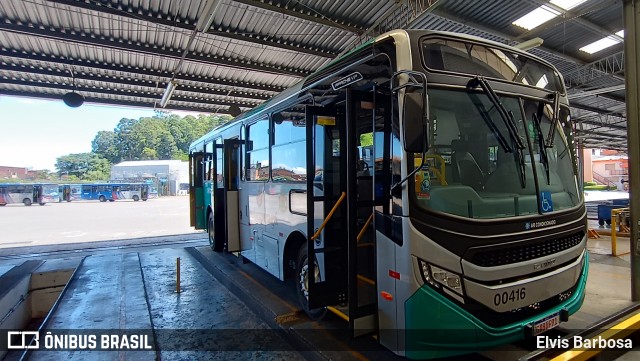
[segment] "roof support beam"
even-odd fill
[[[100,38],[92,37],[92,34],[78,34],[64,30],[48,27],[45,29],[3,22],[0,25],[0,30],[27,35],[34,35],[58,41],[69,42],[80,44],[84,46],[103,46],[113,49],[180,60],[182,53],[178,50],[159,49],[155,44],[134,44],[125,39],[120,39],[101,37]],[[241,61],[223,57],[192,53],[184,60],[214,66],[219,66],[267,73],[279,75],[285,75],[295,77],[302,77],[310,73],[310,70],[298,69],[276,66],[263,65],[253,61]]]
[[[613,86],[609,87],[601,88],[588,91],[574,93],[568,95],[569,100],[580,98],[597,95],[611,92],[620,91],[625,89],[625,85],[623,84],[621,85]]]
[[[71,84],[73,79],[77,81],[96,82],[129,86],[145,87],[145,91],[153,93],[156,89],[159,92],[167,86],[167,82],[160,82],[143,79],[135,82],[131,79],[127,79],[108,76],[97,76],[91,73],[80,73],[76,72],[72,78],[67,72],[53,72],[36,69],[26,68],[28,69],[21,69],[9,72],[5,79],[24,78],[21,74],[26,74],[26,77],[32,79],[37,75],[53,76],[58,78],[62,78],[65,83]],[[239,91],[232,89],[228,90],[222,89],[213,89],[208,87],[198,86],[187,83],[180,83],[180,90],[186,92],[196,93],[200,95],[211,95],[226,96],[249,99],[261,100],[263,101],[271,98],[268,94]],[[2,71],[0,71],[0,79],[2,79]],[[50,83],[41,83],[45,85]]]
[[[92,93],[137,98],[146,98],[155,101],[159,101],[162,94],[156,94],[156,92],[142,91],[140,92],[117,89],[105,89],[89,87],[76,84],[75,88],[72,84],[58,84],[34,81],[10,80],[3,80],[3,84],[9,84],[30,87],[45,87],[49,89],[53,89],[65,91],[87,92]],[[227,106],[236,105],[245,108],[253,108],[261,103],[250,103],[242,101],[232,102],[221,100],[208,98],[200,96],[193,96],[189,94],[179,93],[176,91],[172,97],[172,101],[179,101],[193,103],[216,106]],[[0,89],[0,94],[6,90]],[[63,97],[61,93],[60,99]]]
[[[147,69],[141,69],[137,67],[129,67],[121,65],[110,65],[95,61],[93,62],[82,59],[65,59],[52,55],[27,53],[16,50],[6,50],[0,49],[0,57],[10,58],[23,61],[19,63],[3,60],[3,64],[8,70],[23,71],[28,71],[35,74],[60,76],[69,72],[63,68],[66,66],[84,67],[102,70],[109,72],[118,72],[124,74],[102,74],[86,73],[82,71],[78,73],[97,78],[98,81],[104,77],[117,77],[128,80],[130,84],[140,84],[151,83],[155,85],[166,84],[171,77],[171,72],[166,71]],[[211,85],[220,85],[274,92],[280,92],[287,88],[283,87],[229,80],[220,78],[198,76],[187,74],[179,74],[176,78],[179,82],[181,80]],[[59,69],[50,69],[50,63],[60,67]],[[31,62],[32,64],[25,66],[24,61]],[[151,80],[146,78],[151,77],[158,79]],[[33,64],[33,61],[39,62]],[[43,62],[47,64],[40,64]]]
[[[544,5],[556,11],[562,15],[560,18],[552,21],[551,25],[543,26],[548,24],[544,23],[537,27],[519,36],[518,39],[527,39],[536,35],[545,30],[568,21],[573,21],[594,32],[604,37],[611,37],[622,42],[623,38],[610,31],[599,26],[583,18],[582,16],[599,9],[613,5],[614,1],[610,0],[600,0],[596,2],[591,2],[589,7],[584,9],[584,13],[579,14],[572,11],[568,11],[558,6],[553,4],[548,0],[529,0],[540,6]]]
[[[311,11],[304,11],[290,9],[288,6],[283,7],[278,4],[273,5],[271,1],[268,3],[264,0],[232,0],[252,7],[255,7],[289,16],[332,27],[360,35],[365,31],[365,30],[357,26],[335,19],[331,19],[316,12],[311,9]],[[299,3],[297,1],[293,2],[294,6]]]
[[[626,118],[626,116],[622,113],[609,110],[586,105],[573,102],[573,103],[570,104],[570,107],[585,110],[596,113],[600,114],[604,114],[616,116],[622,118]]]
[[[85,96],[85,102],[89,103],[108,104],[126,106],[148,108],[154,108],[154,100],[152,99],[148,102],[121,100],[115,100],[113,99]],[[209,107],[194,105],[196,106],[186,106],[170,102],[164,110],[171,110],[194,111],[209,112],[219,114],[229,114],[228,110],[223,108],[218,108],[212,109]],[[62,95],[48,94],[44,94],[36,92],[25,92],[0,89],[0,94],[14,96],[20,96],[37,98],[42,99],[61,100]]]
[[[134,8],[129,11],[124,9],[118,9],[111,6],[110,3],[103,5],[97,2],[89,2],[82,0],[44,0],[49,2],[106,14],[118,16],[152,23],[168,27],[192,31],[195,25],[194,22],[184,18],[179,18],[171,14],[161,14],[153,15],[148,13],[144,13],[141,9]],[[256,44],[262,46],[267,46],[328,58],[332,58],[340,51],[337,49],[332,49],[313,46],[277,37],[277,35],[267,36],[259,34],[246,34],[242,32],[233,32],[223,29],[222,31],[214,30],[208,30],[206,33],[225,38]],[[218,28],[218,25],[213,24],[212,28]]]

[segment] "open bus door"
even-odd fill
[[[373,169],[368,177],[356,165],[361,164],[359,157],[359,135],[372,132],[375,116],[372,93],[357,92],[347,88],[346,101],[336,104],[335,108],[307,106],[306,111],[307,137],[307,199],[308,226],[307,259],[317,262],[307,262],[309,276],[316,273],[317,277],[308,277],[308,306],[311,311],[327,306],[347,320],[353,337],[376,331],[377,302],[376,293],[375,248],[371,224],[373,208]],[[321,208],[323,214],[314,214]]]
[[[194,152],[190,154],[189,161],[190,193],[189,191],[190,205],[190,225],[196,229],[205,229],[206,227],[204,209],[204,197],[205,197],[203,185],[204,152]]]
[[[239,193],[238,195],[241,140],[236,138],[223,140],[222,144],[216,144],[214,157],[215,161],[213,179],[213,208],[212,217],[213,235],[210,234],[210,238],[213,242],[212,246],[215,251],[221,251],[225,249],[229,252],[236,252],[240,251],[239,223]]]

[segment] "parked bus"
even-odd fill
[[[146,201],[149,197],[149,185],[142,183],[117,183],[113,184],[116,189],[116,196],[121,196],[117,199],[130,199],[136,202],[140,200]]]
[[[58,187],[59,198],[59,202],[66,201],[66,202],[77,201],[82,199],[82,184],[60,184]]]
[[[374,332],[379,342],[398,354],[413,358],[440,357],[468,353],[540,334],[566,320],[582,306],[588,269],[586,214],[579,182],[573,130],[563,78],[551,64],[526,52],[475,37],[422,30],[396,30],[380,36],[326,66],[259,107],[206,134],[190,145],[190,195],[191,225],[198,229],[207,229],[212,250],[232,252],[251,261],[281,280],[293,279],[303,309],[311,318],[320,318],[329,310],[347,320],[352,337]]]
[[[40,188],[39,195],[38,204],[43,205],[49,203],[57,202],[59,198],[58,189],[58,184],[35,184],[36,187]]]
[[[148,198],[158,198],[159,194],[158,192],[158,188],[155,186],[149,186],[149,191]]]
[[[8,204],[14,204],[21,203],[27,206],[31,206],[34,202],[43,205],[58,198],[58,186],[54,184],[42,184],[20,183],[0,183],[0,206],[4,206]]]
[[[99,200],[100,202],[104,202],[108,201],[112,202],[118,199],[124,199],[124,197],[120,191],[120,185],[116,184],[106,183],[97,183],[93,184],[81,184],[81,200]]]

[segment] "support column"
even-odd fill
[[[624,26],[625,32],[624,53],[627,117],[628,152],[629,160],[629,184],[631,215],[630,245],[631,249],[631,297],[634,302],[640,300],[640,248],[638,243],[640,228],[640,122],[640,104],[638,99],[640,84],[640,65],[638,61],[640,57],[640,0],[624,0]]]

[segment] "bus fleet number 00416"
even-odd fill
[[[513,289],[509,292],[510,291],[499,292],[494,295],[494,305],[498,306],[502,304],[505,304],[514,302],[524,300],[526,296],[526,289],[527,288],[523,287],[518,289]]]

